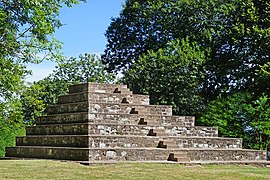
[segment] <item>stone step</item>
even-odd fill
[[[116,135],[95,135],[91,135],[90,134],[89,139],[90,148],[157,148],[158,146],[159,140],[160,139],[156,137],[140,136],[136,136]]]
[[[138,136],[108,135],[105,136],[103,135],[79,136],[79,135],[74,136],[70,135],[56,135],[44,136],[40,135],[38,136],[34,136],[16,137],[16,146],[41,146],[64,147],[75,147],[106,148],[133,148],[137,147],[142,148],[158,148],[159,138],[156,137]]]
[[[26,127],[26,135],[88,135],[89,127],[88,123],[72,123],[70,124],[57,124],[39,125],[30,127]]]
[[[69,92],[70,94],[74,93],[83,92],[89,92],[96,93],[94,92],[109,93],[115,93],[128,94],[132,94],[132,90],[131,92],[130,89],[128,89],[126,85],[108,84],[90,83],[87,83],[83,84],[73,85],[69,87]]]
[[[32,136],[16,137],[16,146],[46,146],[65,147],[89,147],[89,136],[85,135],[40,135],[38,136]]]
[[[256,161],[265,161],[266,157],[266,151],[253,150],[241,149],[234,150],[226,149],[184,149],[174,150],[158,148],[89,148],[54,147],[25,146],[19,146],[15,147],[6,147],[6,157],[19,157],[30,158],[53,159],[71,160],[78,161],[108,161],[112,162],[119,161],[166,161],[171,153],[185,153],[191,162],[196,162],[200,161],[203,162],[216,161],[223,162]]]
[[[132,114],[136,114],[157,115],[172,115],[172,106],[166,105],[149,105],[129,104],[121,104],[103,103],[90,103],[89,108],[89,112],[98,113],[114,113],[116,114],[121,113]]]
[[[135,124],[143,125],[156,126],[165,125],[180,126],[184,126],[188,127],[190,126],[194,126],[194,124],[195,118],[191,116],[176,116],[154,115],[150,115],[128,114],[121,114],[99,113],[92,113],[83,112],[79,113],[69,113],[57,114],[45,116],[41,116],[36,118],[36,124],[38,125],[51,124],[55,124],[78,123],[82,123],[86,122],[95,123],[100,123],[126,125],[137,125]]]
[[[79,92],[81,93],[76,93],[60,96],[58,98],[58,103],[61,104],[70,103],[87,101],[91,102],[102,103],[123,103],[132,104],[149,105],[149,95],[128,94],[110,93],[95,93],[83,92]]]
[[[92,148],[88,151],[90,152],[89,157],[89,161],[107,161],[111,162],[120,161],[166,161],[169,155],[169,150],[158,148]]]
[[[192,127],[170,126],[166,125],[167,126],[161,126],[139,125],[131,125],[127,124],[123,125],[119,124],[91,123],[90,124],[89,129],[89,133],[91,134],[114,135],[140,135],[157,136],[161,137],[166,136],[176,136],[181,137],[185,136],[194,137],[217,137],[217,130],[216,128],[206,127],[202,127],[198,126]]]
[[[155,147],[171,149],[189,148],[212,149],[240,149],[242,140],[235,138],[217,138],[185,137],[180,137],[170,136],[162,138],[153,136],[141,136],[119,135],[95,135],[86,136],[80,135],[34,135],[23,137],[17,137],[17,146],[43,146],[82,147],[104,148],[126,147],[124,148],[133,147]]]
[[[242,147],[242,139],[240,138],[232,138],[212,137],[181,137],[172,136],[168,137],[160,138],[160,140],[162,140],[167,141],[165,140],[173,141],[178,147],[179,148],[190,148],[213,149],[241,149]]]
[[[89,120],[89,116],[87,112],[81,112],[79,113],[73,113],[57,114],[53,115],[41,116],[36,118],[36,123],[37,125],[52,124],[58,124],[75,123],[87,123]]]
[[[174,142],[176,141],[170,140],[161,140],[163,141],[159,141],[158,148],[172,149],[176,149],[180,147]]]
[[[45,109],[45,113],[47,113],[47,115],[59,114],[68,113],[74,113],[89,112],[89,103],[85,101],[85,102],[70,103],[66,104],[57,104],[49,106]]]
[[[159,147],[162,148],[171,148],[175,149],[188,148],[213,149],[241,149],[242,147],[242,139],[240,138],[231,138],[211,137],[180,137],[170,136],[168,137],[160,138]],[[167,147],[162,146],[167,144]]]
[[[117,113],[134,114],[138,114],[159,115],[172,115],[172,106],[164,105],[145,105],[131,104],[127,104],[119,103],[121,104],[105,103],[96,103],[80,102],[76,102],[78,103],[58,104],[47,107],[45,111],[48,115],[57,114],[67,113],[82,112],[104,113],[112,113],[119,114]]]
[[[21,157],[28,158],[51,159],[65,160],[82,161],[108,161],[112,162],[119,161],[166,161],[169,155],[169,150],[157,148],[89,148],[82,148],[60,147],[50,147],[28,146],[19,146],[15,147],[6,147],[6,157]]]
[[[241,149],[241,144],[238,144],[243,140],[235,138],[214,138],[208,137],[210,138],[192,137],[174,137],[170,136],[165,138],[161,138],[152,136],[139,136],[119,135],[90,135],[91,140],[90,145],[92,147],[100,147],[98,148],[104,147],[108,148],[121,147],[154,147],[172,149],[190,148],[199,149]],[[204,145],[209,142],[208,146]]]
[[[88,161],[89,159],[89,148],[81,148],[61,147],[51,147],[41,146],[43,147],[37,146],[17,146],[15,147],[6,147],[6,152],[5,156],[8,157],[18,157],[29,158],[50,159],[66,160],[81,161]]]
[[[191,161],[248,161],[253,160],[257,161],[266,160],[266,151],[257,150],[241,149],[208,149],[202,148],[204,149],[192,148],[188,148],[184,149],[175,149],[170,153],[180,153],[178,152],[186,153],[186,156],[189,157]]]
[[[170,153],[168,159],[168,161],[183,162],[190,162],[190,158],[186,156],[188,155],[187,154],[183,152],[172,152],[174,153]]]
[[[154,128],[153,130],[153,128],[149,130],[148,136],[169,136],[165,133],[165,129],[162,127],[163,128],[159,127],[161,128]]]
[[[184,126],[188,127],[190,126],[194,126],[195,118],[191,116],[176,116],[156,115],[152,115],[128,114],[124,114],[118,113],[120,114],[106,113],[89,113],[89,122],[94,123],[103,123],[112,124],[129,125],[129,124],[133,125],[137,124],[142,125],[156,126],[167,125],[180,126]]]
[[[209,127],[202,127],[198,126],[192,127],[170,126],[161,126],[139,125],[132,125],[114,124],[110,123],[106,124],[107,123],[79,123],[59,124],[55,124],[39,125],[31,127],[27,127],[26,132],[27,135],[85,135],[89,134],[106,135],[132,135],[147,136],[145,135],[152,136],[179,136],[184,137],[182,136],[199,137],[217,137],[217,129],[213,129]]]

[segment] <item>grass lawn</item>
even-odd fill
[[[192,180],[197,179],[202,179],[206,180],[211,179],[215,180],[220,179],[226,180],[235,179],[239,180],[240,179],[246,180],[251,179],[270,179],[270,168],[266,168],[240,165],[210,165],[184,166],[176,164],[164,164],[142,163],[123,163],[99,165],[94,165],[86,166],[74,163],[45,160],[0,160],[0,179],[30,179],[28,180],[37,179],[167,179],[188,179]]]

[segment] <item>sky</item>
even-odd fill
[[[62,51],[66,57],[77,57],[81,54],[88,53],[100,53],[104,51],[107,42],[106,38],[104,34],[106,30],[110,24],[112,17],[117,17],[122,9],[122,6],[125,0],[87,0],[87,3],[82,3],[75,5],[71,8],[63,7],[60,11],[60,21],[64,24],[61,28],[56,30],[54,37],[59,40],[63,42],[62,48],[63,47]],[[47,61],[37,65],[31,64],[28,65],[28,69],[33,70],[33,75],[27,77],[27,81],[31,82],[39,80],[49,75],[53,71],[55,64]]]

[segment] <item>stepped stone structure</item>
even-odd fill
[[[129,161],[146,161],[163,162],[174,161],[182,163],[186,162],[211,161],[219,162],[224,161],[232,162],[237,161],[257,161],[266,160],[266,151],[262,151],[242,149],[242,140],[238,138],[224,138],[218,137],[218,129],[214,127],[207,127],[195,126],[195,118],[190,116],[172,116],[172,107],[167,105],[149,105],[149,96],[133,94],[125,85],[88,83],[70,86],[68,95],[60,96],[57,104],[48,107],[46,110],[47,115],[36,118],[36,126],[28,127],[26,133],[26,137],[17,137],[16,142],[16,147],[6,147],[6,157],[17,157],[68,160],[93,163],[104,162]]]

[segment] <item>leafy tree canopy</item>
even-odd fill
[[[59,54],[58,51],[60,47],[60,43],[56,39],[52,38],[52,36],[56,29],[62,25],[59,19],[59,10],[64,4],[70,7],[74,4],[76,4],[80,1],[86,1],[84,0],[16,0],[0,0],[0,57],[10,57],[20,62],[36,62],[41,59],[40,56],[41,52],[44,55],[43,58],[48,59],[52,59],[57,58]]]
[[[187,40],[176,40],[169,43],[165,49],[159,49],[156,53],[152,50],[148,51],[145,55],[143,55],[133,64],[130,67],[124,74],[124,80],[135,93],[142,93],[149,94],[150,96],[151,103],[156,104],[172,104],[174,113],[185,115],[193,115],[198,114],[202,111],[203,107],[202,99],[199,94],[199,80],[203,77],[203,73],[199,73],[204,61],[204,52],[200,50],[200,49],[196,43],[191,43]]]
[[[25,63],[32,62],[37,63],[45,59],[50,60],[55,59],[53,60],[61,59],[61,55],[59,51],[61,47],[61,43],[54,39],[53,35],[56,29],[62,25],[59,19],[59,10],[64,5],[71,7],[72,5],[85,0],[9,0],[0,0],[0,95],[1,97],[0,102],[10,97],[22,89],[24,77],[29,73],[25,67]]]
[[[37,63],[43,60],[54,60],[61,59],[62,55],[59,51],[61,47],[61,43],[53,38],[54,31],[62,25],[59,19],[59,11],[61,7],[65,5],[71,7],[72,5],[84,0],[0,0],[0,156],[4,155],[4,146],[10,146],[15,144],[15,135],[23,135],[24,131],[22,107],[23,108],[22,104],[18,97],[24,91],[24,78],[30,72],[26,70],[26,63]]]
[[[265,83],[258,74],[262,66],[269,62],[270,42],[270,5],[268,1],[264,0],[230,0],[226,1],[222,0],[195,0],[191,1],[183,0],[127,0],[119,17],[113,19],[106,32],[106,36],[108,41],[103,57],[103,62],[109,65],[109,70],[124,70],[138,60],[140,56],[150,50],[157,52],[160,48],[165,48],[168,42],[174,39],[184,39],[188,37],[191,42],[196,41],[202,50],[209,49],[209,54],[206,54],[206,65],[204,70],[206,74],[203,87],[204,96],[210,99],[214,99],[221,94],[226,94],[237,91],[246,90],[258,95],[270,92],[270,87],[269,82]]]
[[[18,99],[10,98],[8,101],[0,103],[0,157],[4,156],[5,152],[5,147],[8,146],[14,146],[15,144],[15,137],[20,135],[24,135],[25,133],[25,128],[23,123],[22,106],[19,100]]]
[[[208,106],[206,111],[199,121],[201,125],[215,126],[219,128],[219,135],[227,137],[239,137],[243,138],[243,144],[245,148],[262,149],[266,149],[270,144],[270,100],[269,96],[263,95],[256,99],[254,99],[250,93],[243,92],[239,93],[236,93],[226,98],[219,98],[211,102]]]

